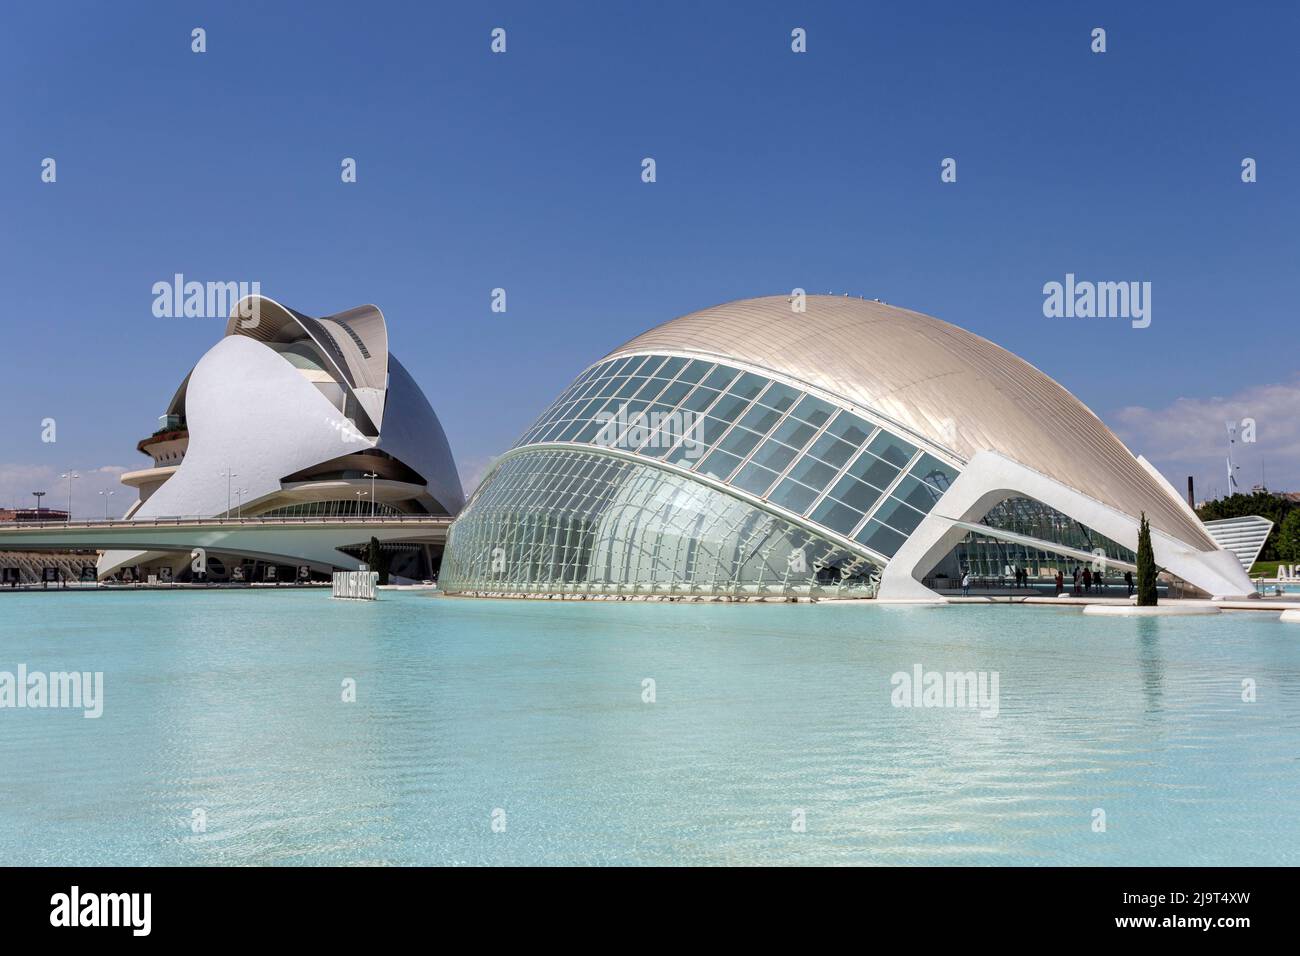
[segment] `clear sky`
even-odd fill
[[[65,499],[54,477],[71,466],[89,477],[76,490],[83,511],[120,470],[146,466],[134,443],[150,433],[184,374],[222,334],[221,319],[154,317],[152,286],[179,273],[198,281],[260,281],[263,293],[316,316],[373,301],[387,314],[391,345],[437,409],[469,486],[579,370],[626,339],[669,318],[729,299],[804,289],[862,294],[944,318],[1008,347],[1059,380],[1180,486],[1191,469],[1204,493],[1223,486],[1224,420],[1255,418],[1257,442],[1241,449],[1243,480],[1300,490],[1300,316],[1296,315],[1300,142],[1297,126],[1297,3],[484,3],[59,3],[6,4],[0,16],[0,279],[3,283],[3,414],[0,418],[0,506],[48,486],[53,505]],[[1121,319],[1045,318],[1042,286],[1071,272],[1085,280],[1152,282],[1150,328]],[[507,313],[490,311],[492,288],[507,289]],[[506,29],[507,53],[490,52],[492,28]],[[1258,182],[1241,182],[1242,158],[1257,160]],[[357,183],[341,182],[342,158],[357,160]],[[192,28],[206,29],[207,53],[191,52]],[[656,159],[657,183],[641,182],[642,158]],[[41,442],[41,419],[57,420],[57,442]],[[957,160],[957,182],[940,182],[940,162]],[[791,52],[793,28],[807,30],[807,53]],[[1106,28],[1106,53],[1091,52],[1093,27]],[[41,182],[43,158],[57,160],[57,182]]]

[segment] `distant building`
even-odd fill
[[[317,320],[259,295],[240,301],[227,323],[225,333],[184,378],[159,421],[159,429],[136,445],[151,466],[123,474],[121,481],[139,492],[123,517],[132,521],[209,517],[337,519],[376,516],[454,516],[463,505],[463,491],[444,431],[419,386],[389,349],[388,327],[380,309],[370,304]],[[272,543],[277,561],[311,566],[314,572],[356,567],[366,540],[342,524],[329,532],[338,557],[327,564],[294,549],[304,533],[288,522]],[[419,540],[386,546],[394,576],[416,580],[432,576],[441,549]],[[177,565],[175,553],[116,550],[103,553],[97,570],[102,578],[128,569],[141,576]],[[246,556],[224,553],[217,542],[209,545],[208,579],[223,580]]]

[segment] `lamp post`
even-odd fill
[[[376,472],[373,471],[368,473],[364,473],[363,476],[371,479],[371,490],[370,494],[371,498],[371,518],[373,519],[375,516],[376,507],[375,502],[375,479],[378,477]]]
[[[36,518],[39,522],[41,518],[40,512],[42,509],[41,502],[41,498],[47,494],[47,493],[43,491],[32,492],[32,494],[36,499],[37,504],[36,511]]]
[[[227,518],[231,509],[231,479],[239,476],[232,469],[228,468],[218,474],[227,478],[227,508],[226,514]]]
[[[358,490],[354,493],[357,497],[358,506],[357,511],[357,516],[361,518],[361,498],[368,494],[366,491]]]
[[[109,521],[109,498],[113,496],[116,492],[109,490],[102,490],[97,493],[104,498],[104,520]]]
[[[68,483],[68,508],[67,519],[70,524],[72,518],[72,481],[81,477],[71,470],[67,473],[59,475],[60,479],[67,479]]]
[[[248,492],[248,488],[239,488],[235,490],[237,517],[242,520],[242,495]]]

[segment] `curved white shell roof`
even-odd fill
[[[783,295],[734,301],[685,315],[650,330],[611,352],[606,358],[634,352],[668,352],[735,361],[783,375],[890,419],[924,440],[966,461],[983,449],[999,453],[1131,516],[1146,512],[1152,526],[1202,551],[1217,548],[1197,519],[1134,456],[1100,419],[1058,383],[1015,355],[981,337],[933,317],[873,301],[837,296],[807,296],[805,312],[794,312],[790,298]]]

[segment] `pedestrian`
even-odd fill
[[[1125,572],[1124,579],[1127,589],[1127,596],[1131,597],[1134,592],[1134,578],[1131,570]]]
[[[1084,568],[1082,575],[1085,594],[1091,592],[1092,578],[1092,573],[1090,569]]]
[[[1058,597],[1064,592],[1064,579],[1062,571],[1058,569],[1055,576],[1055,592]]]
[[[969,570],[965,570],[961,579],[962,596],[969,596],[970,580],[970,574]]]

